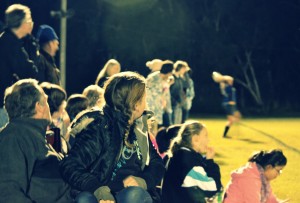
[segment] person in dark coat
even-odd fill
[[[39,70],[39,74],[40,82],[49,82],[55,84],[60,85],[60,72],[56,65],[55,60],[55,56],[57,52],[59,49],[59,43],[58,39],[59,39],[53,28],[48,25],[41,25],[38,30],[37,35],[36,37],[40,47],[40,54],[36,61]]]
[[[144,77],[136,73],[130,72],[123,72],[111,76],[105,84],[105,88],[104,96],[106,103],[102,110],[88,111],[75,120],[72,125],[71,135],[76,130],[75,141],[68,155],[61,163],[61,171],[66,181],[73,187],[77,202],[87,202],[94,203],[104,201],[128,203],[139,203],[141,202],[150,203],[157,199],[156,188],[163,176],[165,170],[162,160],[152,145],[147,133],[141,129],[148,124],[136,122],[142,115],[145,109],[146,103],[146,82]]]
[[[5,98],[5,107],[9,116],[9,123],[0,131],[0,189],[1,193],[0,198],[0,202],[11,203],[70,203],[73,201],[70,194],[70,186],[63,180],[59,171],[59,162],[62,157],[47,143],[45,138],[47,127],[51,122],[51,118],[49,106],[47,100],[47,96],[36,80],[32,79],[21,79],[10,87],[6,89]]]
[[[30,9],[26,6],[19,4],[13,4],[6,9],[5,14],[5,27],[4,31],[0,35],[0,68],[1,72],[0,77],[0,127],[4,126],[8,122],[8,118],[7,114],[3,108],[3,103],[4,93],[5,89],[11,85],[15,82],[20,79],[29,78],[37,78],[37,68],[33,62],[29,59],[28,55],[23,46],[22,38],[23,38],[32,32],[33,26],[33,21],[31,17],[31,13]]]

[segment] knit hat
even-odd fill
[[[39,42],[40,46],[41,45],[48,42],[53,40],[57,40],[59,39],[53,28],[47,25],[41,25],[38,30],[37,35],[36,37]]]

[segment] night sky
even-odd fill
[[[211,73],[215,70],[235,77],[240,109],[244,114],[255,115],[263,113],[286,114],[292,115],[296,112],[300,113],[300,87],[299,83],[300,51],[300,1],[292,0],[229,0],[225,1],[217,0],[92,0],[85,1],[78,0],[70,0],[67,8],[75,14],[68,19],[67,52],[67,66],[66,87],[68,94],[79,93],[88,85],[94,82],[99,71],[108,59],[115,58],[120,62],[123,70],[134,70],[145,76],[150,72],[145,66],[146,62],[155,58],[187,61],[194,72],[192,76],[195,83],[196,95],[192,112],[202,114],[223,114],[220,104],[221,98],[218,85],[211,80]],[[59,19],[51,18],[50,10],[60,10],[60,0],[46,0],[16,1],[0,0],[0,19],[3,23],[4,10],[13,3],[21,3],[30,7],[35,25],[34,36],[39,25],[48,24],[53,27],[59,35]],[[247,87],[246,75],[250,80]],[[261,99],[257,100],[257,94]]]

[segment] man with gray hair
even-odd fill
[[[22,42],[22,38],[31,33],[33,28],[33,22],[31,17],[31,13],[30,9],[26,6],[19,4],[14,4],[9,6],[5,12],[5,27],[4,31],[0,35],[0,68],[1,72],[0,77],[0,127],[4,126],[7,121],[7,115],[3,108],[3,97],[5,88],[9,86],[19,79],[28,78],[37,78],[37,69],[33,62],[29,60],[28,55],[23,46]]]
[[[72,202],[70,194],[70,188],[68,184],[64,182],[60,174],[58,165],[62,157],[48,144],[45,138],[47,127],[51,121],[50,109],[47,100],[47,96],[36,80],[32,79],[23,79],[18,81],[10,87],[6,89],[4,101],[9,118],[9,123],[0,131],[0,189],[1,193],[0,198],[0,202],[45,203],[67,203]]]

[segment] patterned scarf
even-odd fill
[[[260,178],[262,182],[261,193],[261,203],[266,203],[268,197],[270,193],[270,186],[269,182],[266,178],[264,174],[264,170],[263,167],[262,167],[258,164],[256,164],[259,172],[260,174]]]

